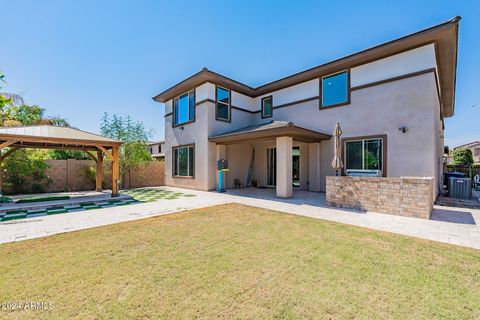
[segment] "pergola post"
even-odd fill
[[[2,162],[0,159],[0,195],[3,195],[3,173]],[[1,150],[0,148],[0,152],[1,154]]]
[[[119,146],[117,145],[112,147],[112,197],[117,197],[119,194],[118,186],[119,184]]]
[[[100,150],[97,151],[96,171],[96,191],[98,192],[102,192],[103,176],[103,152]]]

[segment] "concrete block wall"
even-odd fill
[[[351,208],[404,216],[430,219],[431,213],[435,197],[435,185],[433,177],[383,177],[379,178],[363,177],[328,176],[326,179],[326,200],[329,205],[346,208]]]
[[[48,167],[45,173],[47,178],[41,181],[27,181],[31,188],[31,184],[38,184],[42,186],[45,192],[83,191],[95,189],[95,180],[88,176],[87,171],[90,167],[95,168],[96,163],[92,160],[82,160],[71,159],[67,160],[46,160]],[[151,161],[145,165],[139,166],[130,170],[130,174],[125,175],[127,186],[132,188],[136,187],[159,186],[164,185],[164,161]],[[104,164],[104,171],[103,180],[105,189],[111,189],[111,162],[105,159]]]

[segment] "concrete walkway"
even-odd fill
[[[156,202],[64,214],[4,222],[0,223],[0,243],[11,242],[40,237],[127,221],[135,220],[189,209],[200,208],[233,202],[305,216],[353,225],[431,240],[480,249],[480,210],[436,206],[432,216],[432,220],[427,220],[376,213],[334,208],[325,205],[325,194],[300,191],[295,191],[294,198],[288,199],[280,199],[275,197],[273,190],[265,189],[252,189],[230,190],[226,193],[206,192],[167,187],[161,187],[163,189],[182,192],[197,195],[193,197],[170,200],[163,199]]]

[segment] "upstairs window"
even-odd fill
[[[328,76],[322,77],[321,82],[321,107],[329,107],[338,106],[349,103],[349,77],[348,70]]]
[[[375,138],[373,139],[365,139],[353,140],[345,142],[345,169],[347,170],[351,169],[360,170],[383,170],[384,153],[383,138]]]
[[[179,125],[195,121],[195,91],[193,90],[189,92],[182,95],[178,97],[174,98],[174,125]]]
[[[272,117],[273,113],[273,107],[272,100],[272,96],[270,96],[262,98],[261,102],[262,106],[262,118],[267,118]]]
[[[231,120],[231,91],[217,86],[216,89],[216,118],[217,120],[230,122]]]

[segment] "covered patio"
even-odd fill
[[[116,198],[119,194],[119,148],[122,142],[95,134],[72,128],[47,125],[39,125],[37,126],[7,127],[0,128],[0,163],[13,153],[22,148],[47,149],[77,150],[84,151],[86,155],[96,162],[96,192],[102,192],[103,166],[104,154],[112,161],[112,191],[111,196]],[[0,167],[0,191],[3,187],[3,171]],[[5,148],[9,149],[5,152],[1,153]]]
[[[287,121],[270,121],[270,122],[258,124],[222,134],[210,137],[209,141],[216,144],[216,160],[227,159],[229,163],[229,173],[228,171],[225,188],[233,188],[239,184],[245,186],[252,186],[251,180],[255,181],[259,187],[276,188],[276,197],[287,198],[292,197],[294,186],[301,190],[319,191],[320,170],[319,166],[320,148],[320,142],[331,139],[331,135],[301,127]]]

